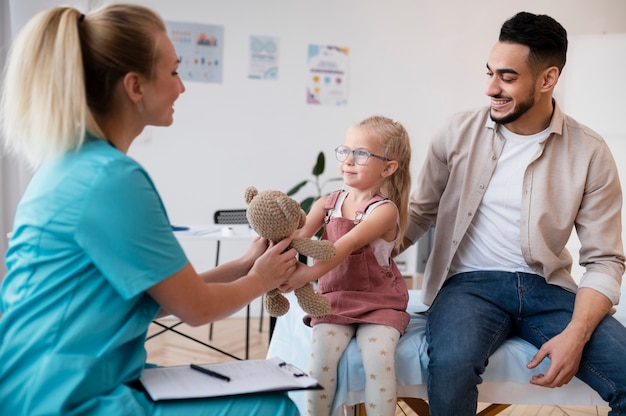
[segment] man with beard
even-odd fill
[[[540,349],[528,364],[530,384],[558,388],[576,376],[596,390],[612,408],[611,415],[626,415],[626,368],[618,358],[626,355],[626,328],[610,315],[610,310],[619,300],[624,263],[621,216],[622,194],[615,162],[603,138],[562,112],[551,95],[566,61],[567,33],[561,25],[549,16],[521,12],[505,22],[487,61],[487,95],[491,98],[490,107],[454,115],[432,142],[411,200],[409,229],[405,235],[404,248],[418,240],[431,226],[435,226],[434,246],[426,267],[422,297],[429,308],[427,332],[429,347],[428,396],[431,416],[476,415],[477,388],[490,356],[508,337],[519,336]],[[572,259],[565,246],[575,226],[581,244],[580,263],[586,270],[577,283],[570,274]],[[547,358],[551,360],[545,375],[531,371]]]

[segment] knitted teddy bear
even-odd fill
[[[304,226],[306,219],[306,214],[301,208],[299,203],[282,192],[275,190],[267,190],[260,192],[255,187],[248,187],[245,192],[245,199],[248,206],[246,214],[249,224],[260,236],[272,241],[277,242],[292,235],[294,231]],[[299,304],[305,312],[312,316],[321,316],[330,312],[330,301],[324,296],[315,292],[311,284],[308,283],[294,291]],[[307,238],[293,238],[290,245],[303,255],[322,260],[328,260],[335,256],[335,248],[333,243],[329,241],[314,240]],[[264,307],[271,316],[283,316],[289,309],[289,302],[278,289],[273,289],[265,294],[263,298]]]

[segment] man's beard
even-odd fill
[[[534,106],[535,102],[533,94],[530,94],[526,100],[520,103],[514,108],[512,112],[508,114],[501,117],[495,117],[492,111],[490,111],[490,116],[493,121],[499,124],[504,125],[513,122],[517,120],[529,110]],[[499,96],[495,96],[492,98],[500,98]]]

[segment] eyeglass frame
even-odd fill
[[[340,162],[345,162],[348,158],[351,153],[355,164],[361,166],[365,165],[369,161],[370,157],[374,157],[379,159],[385,162],[392,160],[384,156],[374,154],[370,152],[364,148],[359,148],[352,150],[348,146],[342,145],[334,149],[336,159]],[[367,156],[365,160],[361,163],[357,162],[355,152],[361,152]],[[338,151],[341,149],[347,149],[348,152],[343,160],[339,159]]]

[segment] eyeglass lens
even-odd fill
[[[336,158],[339,162],[343,162],[348,159],[351,152],[355,163],[361,165],[365,164],[368,160],[371,155],[371,153],[364,149],[359,148],[359,149],[352,150],[345,146],[340,146],[335,149]]]

